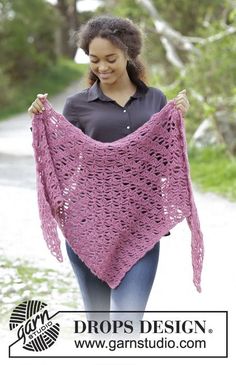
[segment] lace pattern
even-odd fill
[[[128,270],[171,229],[186,218],[191,234],[193,281],[198,291],[201,291],[200,283],[204,252],[203,237],[192,191],[183,117],[176,107],[175,100],[170,100],[159,113],[154,113],[147,122],[130,134],[113,142],[101,142],[93,139],[74,126],[62,115],[56,112],[47,100],[44,105],[46,110],[41,114],[35,115],[32,121],[33,145],[36,168],[36,177],[39,214],[44,238],[51,252],[59,261],[63,261],[57,229],[59,227],[72,249],[97,277],[104,281],[112,288],[117,287]]]

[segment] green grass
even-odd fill
[[[203,191],[210,191],[225,197],[231,201],[236,201],[236,157],[231,159],[228,156],[225,150],[224,146],[214,147],[215,148],[209,147],[201,149],[190,149],[188,152],[192,181]]]
[[[65,59],[60,59],[57,64],[53,65],[51,68],[47,69],[43,72],[37,74],[34,79],[29,80],[25,82],[21,82],[19,85],[15,84],[14,87],[14,100],[9,104],[1,107],[1,113],[0,120],[2,120],[18,113],[25,112],[31,104],[34,99],[36,98],[38,93],[48,93],[50,97],[62,91],[69,85],[73,82],[82,78],[88,67],[86,64],[78,65],[73,60]]]
[[[0,310],[0,323],[8,319],[14,306],[25,300],[37,299],[45,301],[47,303],[53,303],[57,299],[57,305],[64,306],[71,308],[75,308],[82,305],[82,300],[80,297],[78,286],[74,278],[73,272],[64,273],[56,270],[39,267],[25,260],[18,259],[12,261],[0,253],[0,282],[1,288],[0,299],[2,304]]]

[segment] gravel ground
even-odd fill
[[[204,267],[202,277],[202,294],[198,293],[192,283],[192,274],[190,244],[190,233],[186,220],[171,230],[171,235],[162,238],[161,243],[160,259],[154,284],[149,299],[146,310],[160,310],[213,311],[228,310],[230,321],[236,323],[235,296],[235,258],[236,254],[234,230],[236,219],[236,204],[214,194],[201,192],[194,187],[194,195],[199,214],[205,245]],[[12,268],[21,262],[27,262],[28,266],[36,267],[42,275],[50,268],[54,273],[67,278],[69,283],[67,295],[70,299],[71,303],[83,310],[81,298],[77,284],[71,272],[70,266],[63,246],[64,262],[60,263],[50,254],[43,239],[39,223],[35,186],[35,177],[31,133],[29,129],[31,123],[27,113],[23,113],[0,123],[0,228],[1,232],[0,247],[2,259],[1,268],[2,284],[5,289],[5,298],[2,292],[2,306],[14,306],[17,300],[7,300],[9,287],[12,287],[12,282],[9,276]],[[47,97],[57,111],[61,112],[66,97],[82,87],[83,83],[76,82],[61,94],[54,98]],[[232,326],[230,326],[229,342],[230,350],[230,355],[228,359],[214,359],[214,363],[219,364],[226,363],[231,364],[235,363],[236,357],[233,342],[234,335]],[[60,302],[60,293],[54,292],[57,298],[53,298],[63,307],[63,301]],[[201,359],[201,363],[209,363],[213,359]],[[182,364],[182,359],[175,359],[175,364]],[[6,334],[9,329],[3,328],[2,335]],[[173,359],[166,359],[165,363],[169,363]],[[190,363],[195,363],[195,359],[189,359]],[[96,359],[97,364],[105,362]],[[118,359],[113,359],[113,363],[118,363]]]

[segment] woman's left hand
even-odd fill
[[[184,117],[184,115],[185,115],[188,110],[190,105],[188,99],[186,95],[186,91],[185,89],[180,92],[179,93],[175,99],[177,109],[178,108]]]

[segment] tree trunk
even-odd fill
[[[59,35],[58,36],[59,40],[58,45],[61,55],[74,59],[77,49],[74,36],[76,31],[77,31],[79,26],[78,15],[76,7],[76,0],[57,0],[56,6],[62,18],[62,25],[59,31]]]

